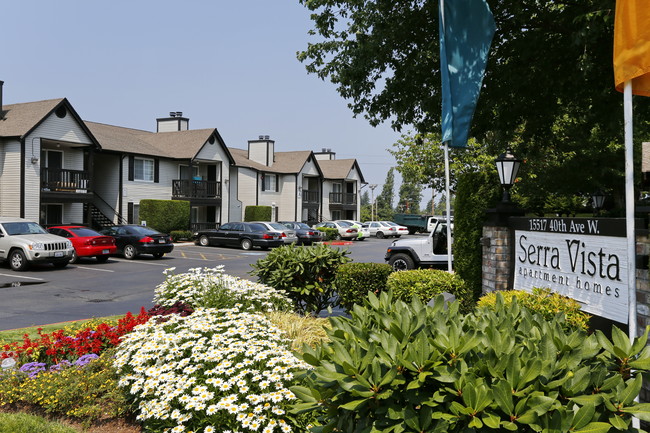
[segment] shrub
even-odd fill
[[[193,236],[193,235],[192,231],[186,230],[171,230],[169,233],[171,237],[173,242],[178,242],[183,240],[187,241],[192,240]]]
[[[386,286],[387,290],[391,290],[395,297],[409,302],[413,296],[417,296],[423,303],[427,303],[437,295],[446,292],[454,295],[461,305],[461,310],[464,312],[470,311],[473,304],[473,297],[471,291],[468,290],[465,283],[458,275],[441,270],[433,269],[418,269],[414,270],[394,272],[388,276]]]
[[[343,264],[338,267],[335,281],[336,290],[341,304],[349,311],[355,303],[362,303],[367,296],[368,292],[378,293],[385,290],[388,277],[392,272],[392,267],[384,263],[360,263],[352,262]]]
[[[148,226],[164,233],[169,233],[175,230],[188,230],[190,219],[190,205],[188,201],[180,200],[163,200],[145,199],[140,201],[139,214],[139,222],[146,221]]]
[[[564,314],[566,317],[566,325],[570,328],[588,331],[590,316],[580,310],[580,304],[575,300],[552,292],[547,288],[533,288],[533,292],[515,290],[498,292],[503,298],[504,305],[508,307],[513,301],[516,298],[519,305],[543,316],[545,319],[550,320],[557,314]],[[483,296],[479,299],[478,306],[495,309],[497,300],[497,292],[493,292]]]
[[[264,311],[287,310],[291,309],[291,301],[283,293],[263,284],[255,283],[232,276],[223,273],[223,266],[212,268],[192,268],[187,273],[173,274],[174,268],[166,269],[163,273],[166,277],[164,282],[156,287],[153,302],[164,307],[170,307],[180,302],[194,308],[200,307],[221,309],[237,307],[243,311]]]
[[[287,414],[288,404],[294,401],[296,397],[287,387],[295,382],[293,372],[306,366],[289,351],[284,335],[262,316],[231,310],[200,309],[185,318],[173,314],[166,323],[149,322],[128,335],[119,347],[115,360],[115,365],[121,378],[118,384],[129,392],[137,408],[137,419],[142,422],[146,431],[193,431],[197,432],[252,431],[305,431],[305,421]]]
[[[286,245],[274,249],[264,258],[251,265],[254,269],[250,273],[258,277],[260,282],[282,291],[292,300],[295,310],[302,314],[316,314],[331,305],[336,305],[335,293],[333,284],[337,269],[341,265],[351,260],[347,257],[350,251],[332,248],[327,245],[318,245],[308,248],[304,248],[293,245]]]
[[[330,227],[317,227],[317,230],[324,233],[324,241],[330,241],[335,240],[339,236],[339,232],[338,229]]]
[[[244,221],[250,222],[251,221],[271,221],[272,217],[272,206],[246,206],[244,214]]]
[[[611,342],[602,332],[589,335],[581,331],[565,332],[562,325],[565,318],[558,316],[548,321],[513,302],[508,308],[500,298],[495,309],[479,308],[476,314],[459,315],[457,302],[445,308],[442,296],[437,297],[433,307],[427,307],[415,297],[409,304],[394,298],[391,292],[383,292],[377,297],[371,293],[364,306],[355,306],[350,317],[331,317],[332,328],[328,331],[329,341],[313,348],[304,347],[303,359],[314,367],[300,374],[301,385],[290,388],[303,401],[291,410],[297,414],[310,412],[319,414],[320,431],[361,432],[398,432],[545,431],[551,432],[629,430],[632,414],[643,420],[650,419],[648,403],[639,404],[634,401],[641,388],[642,378],[650,366],[650,351],[644,349],[649,331],[632,343],[620,329],[614,328]]]
[[[454,233],[453,248],[454,270],[467,284],[468,289],[473,294],[470,304],[478,300],[482,292],[482,247],[479,241],[483,234],[483,227],[486,217],[486,210],[498,202],[501,189],[498,182],[498,176],[494,167],[487,170],[482,170],[478,172],[467,172],[459,176],[456,196],[454,204],[455,213],[454,222]]]
[[[24,413],[0,413],[0,433],[78,433],[78,430],[57,422],[47,420],[41,417]]]

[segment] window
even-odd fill
[[[267,173],[263,175],[263,182],[262,191],[279,191],[278,187],[277,176],[278,175],[273,174],[269,174]]]
[[[41,223],[48,225],[62,225],[63,205],[59,204],[45,204],[41,205],[40,214]]]
[[[154,180],[154,159],[145,159],[136,157],[134,160],[134,180],[138,180],[142,181],[153,182]]]

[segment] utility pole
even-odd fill
[[[379,185],[375,184],[370,184],[369,187],[371,190],[371,221],[373,221],[375,220],[374,211],[375,202],[374,197],[374,192],[375,188]]]

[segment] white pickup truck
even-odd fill
[[[43,227],[36,223],[22,218],[0,217],[0,260],[8,261],[12,271],[24,271],[33,263],[51,263],[57,268],[64,268],[72,258],[74,250],[72,244],[68,239],[48,233]]]
[[[447,227],[446,220],[438,220],[427,237],[419,236],[410,236],[406,239],[395,240],[388,248],[384,259],[392,266],[394,271],[407,270],[426,267],[443,267],[448,265]],[[453,221],[451,225],[453,231]]]

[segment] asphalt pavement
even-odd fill
[[[127,310],[137,314],[142,306],[146,309],[151,308],[155,287],[164,281],[163,270],[174,267],[174,273],[181,273],[193,268],[211,268],[218,265],[224,265],[224,270],[228,274],[256,281],[249,273],[252,269],[250,265],[265,256],[267,252],[255,249],[248,251],[233,248],[203,247],[187,243],[176,245],[173,252],[160,259],[154,259],[150,256],[140,256],[135,261],[113,256],[107,263],[97,263],[92,259],[82,260],[63,269],[55,269],[49,265],[35,266],[26,272],[13,272],[6,263],[0,264],[0,330],[4,330],[112,315],[126,314]],[[384,252],[393,239],[370,239],[335,246],[350,250],[353,261],[384,263]]]

